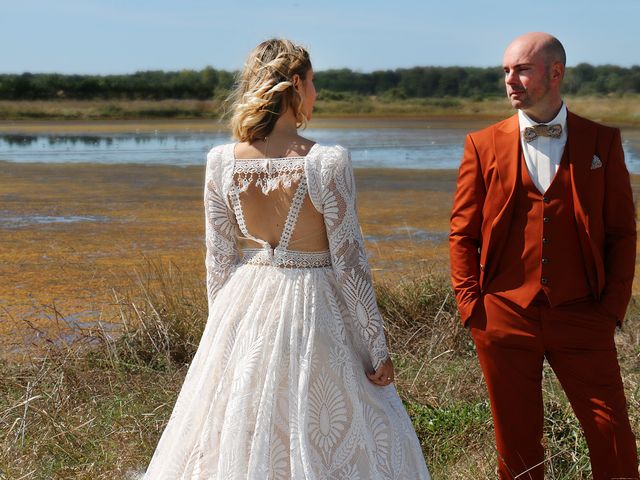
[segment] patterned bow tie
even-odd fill
[[[532,127],[526,127],[524,130],[524,138],[527,142],[531,142],[539,136],[545,136],[553,138],[559,138],[562,133],[562,124],[545,125],[547,124],[540,124]]]

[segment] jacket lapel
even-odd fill
[[[510,226],[514,203],[517,179],[519,172],[520,158],[519,154],[520,150],[519,125],[517,114],[498,125],[494,132],[494,148],[496,165],[500,183],[504,193],[505,203],[499,206],[499,211],[493,219],[491,227],[482,247],[481,256],[481,267],[480,284],[482,288],[486,280],[491,278],[496,267],[493,260],[499,256],[507,237],[507,231]]]
[[[590,230],[590,215],[591,211],[589,198],[589,194],[595,186],[591,183],[591,161],[596,150],[597,131],[591,124],[569,111],[567,115],[567,127],[568,137],[567,141],[574,208],[574,212],[581,249],[587,265],[593,265],[594,268],[587,268],[587,277],[591,287],[594,298],[598,299],[604,284],[604,277],[602,268],[597,266],[602,265],[602,259],[597,249],[593,247]]]
[[[494,143],[497,166],[501,183],[507,199],[505,206],[511,202],[515,188],[519,168],[520,160],[519,154],[520,148],[519,128],[518,115],[516,114],[505,121],[497,128],[494,137]]]
[[[589,183],[590,177],[591,160],[595,152],[596,132],[589,132],[590,125],[575,114],[567,112],[567,126],[568,136],[567,143],[569,150],[569,160],[574,202],[574,208],[576,220],[578,224],[583,226],[586,233],[589,234],[589,204],[588,193],[592,187]]]

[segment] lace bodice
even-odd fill
[[[229,144],[214,148],[208,153],[205,186],[207,288],[210,306],[215,295],[235,269],[244,264],[290,268],[332,267],[349,311],[355,330],[368,351],[372,366],[376,369],[388,356],[382,319],[377,306],[369,267],[357,216],[355,184],[349,152],[341,147],[313,146],[306,157],[250,160],[235,160],[233,152],[234,144]],[[280,187],[290,188],[297,184],[278,244],[274,247],[264,240],[252,235],[248,229],[240,195],[253,185],[266,195]],[[298,251],[289,249],[292,235],[300,219],[300,209],[307,195],[316,211],[322,214],[330,251]],[[238,231],[246,238],[258,244],[261,248],[239,248],[238,243]]]
[[[301,156],[289,159],[243,160],[235,163],[234,172],[234,180],[230,191],[231,201],[240,232],[248,239],[261,245],[260,249],[250,248],[242,248],[242,259],[243,263],[291,268],[329,267],[331,263],[330,253],[326,250],[314,252],[290,250],[289,246],[293,233],[300,215],[300,211],[307,193],[307,183],[304,174],[304,160]],[[245,220],[240,194],[245,191],[253,184],[265,195],[281,187],[291,187],[298,183],[286,217],[278,245],[274,248],[267,242],[255,236],[250,233]]]
[[[304,176],[304,157],[286,157],[286,158],[252,159],[245,159],[235,162],[234,167],[234,186],[241,191],[246,191],[250,184],[255,183],[256,186],[260,188],[265,195],[274,190],[280,186],[290,187],[293,183],[300,181]]]

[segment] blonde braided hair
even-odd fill
[[[272,39],[261,43],[252,51],[237,79],[236,87],[229,98],[232,112],[230,123],[233,136],[237,140],[250,142],[267,137],[271,132],[279,116],[289,108],[293,110],[299,128],[306,125],[307,120],[304,110],[304,100],[299,91],[293,87],[293,76],[297,74],[303,82],[311,66],[309,55],[304,48],[284,39]]]

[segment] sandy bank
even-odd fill
[[[72,164],[21,164],[0,162],[0,280],[0,336],[20,343],[25,334],[33,334],[34,328],[45,330],[55,325],[91,324],[96,321],[113,319],[112,288],[126,284],[146,257],[171,261],[183,269],[203,274],[203,208],[202,203],[203,167]],[[360,169],[356,171],[361,222],[376,279],[397,281],[407,274],[429,270],[448,274],[447,234],[450,207],[455,186],[456,172],[452,170],[416,170]],[[633,176],[633,184],[637,195],[640,190],[640,176]],[[640,292],[637,279],[635,293]]]
[[[112,287],[124,284],[146,257],[173,261],[181,268],[203,273],[203,220],[202,197],[203,168],[130,165],[56,164],[21,164],[0,162],[0,277],[4,286],[0,291],[0,333],[15,339],[30,331],[27,320],[36,328],[45,330],[55,324],[90,324],[100,319],[108,320],[115,314],[110,310]],[[378,278],[397,278],[411,269],[431,265],[438,269],[446,269],[446,236],[448,216],[455,180],[455,171],[357,170],[360,212],[374,270]]]

